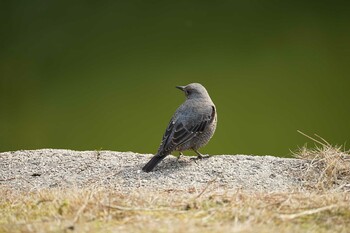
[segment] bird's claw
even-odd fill
[[[199,155],[194,158],[190,158],[190,159],[195,161],[198,160],[206,159],[212,157],[209,155]]]

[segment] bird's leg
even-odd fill
[[[203,157],[203,155],[197,150],[193,149],[193,151],[197,154],[197,158],[200,159],[204,158]]]
[[[176,156],[177,158],[177,162],[179,160],[182,155],[183,157],[183,153],[181,152],[180,151],[178,156]]]

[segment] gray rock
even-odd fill
[[[147,173],[141,171],[142,166],[154,155],[129,152],[97,151],[78,151],[54,149],[41,149],[0,153],[0,186],[20,190],[36,190],[46,188],[58,188],[100,186],[108,187],[125,192],[138,189],[165,190],[182,190],[199,189],[211,184],[212,188],[226,190],[242,189],[249,191],[264,191],[273,192],[295,190],[301,186],[300,175],[301,168],[306,161],[295,159],[266,156],[230,155],[219,155],[200,160],[193,160],[188,157],[181,157],[179,161],[174,156],[168,156],[153,172]]]

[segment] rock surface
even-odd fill
[[[306,161],[295,159],[266,156],[230,155],[220,155],[201,160],[193,160],[187,157],[182,157],[178,160],[173,156],[168,156],[150,173],[141,172],[142,167],[153,155],[128,152],[98,151],[78,151],[55,149],[41,149],[0,153],[0,187],[26,191],[57,187],[61,188],[79,188],[93,186],[104,186],[125,192],[138,189],[165,190],[186,190],[202,188],[212,184],[217,189],[233,190],[238,188],[249,191],[261,191],[274,192],[295,190],[301,187],[300,172]]]

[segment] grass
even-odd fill
[[[239,190],[232,192],[220,193],[213,191],[208,191],[201,194],[190,190],[186,192],[173,190],[158,192],[135,192],[127,194],[122,194],[117,191],[102,189],[79,189],[75,190],[53,189],[34,192],[28,194],[11,190],[1,189],[1,197],[0,232],[124,232],[262,232],[344,232],[350,228],[350,192],[328,192],[258,193],[250,193]]]
[[[299,189],[293,192],[275,193],[248,192],[243,190],[216,190],[209,182],[207,187],[201,190],[192,189],[186,190],[155,190],[151,192],[146,190],[134,190],[128,193],[99,187],[92,187],[88,189],[47,189],[28,193],[5,188],[0,188],[0,232],[141,232],[283,232],[347,232],[350,227],[350,194],[349,190],[350,176],[350,154],[339,147],[330,146],[325,140],[319,140],[311,138],[319,144],[316,148],[310,149],[303,147],[294,156],[305,160],[305,167],[301,168],[301,177],[303,184]]]
[[[303,159],[309,162],[304,164],[308,167],[303,173],[301,178],[304,180],[304,186],[309,186],[313,190],[318,189],[316,190],[325,191],[332,189],[341,189],[345,188],[350,189],[350,158],[349,151],[343,149],[343,146],[333,146],[321,137],[316,134],[317,139],[309,136],[299,131],[300,133],[314,141],[316,144],[315,148],[309,148],[305,146],[296,151],[293,155],[297,158]]]

